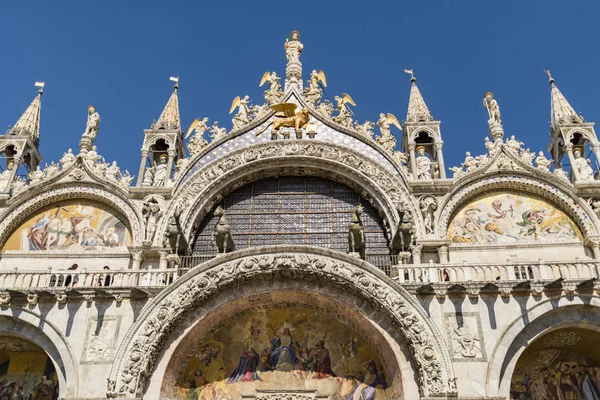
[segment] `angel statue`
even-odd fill
[[[211,134],[211,142],[214,142],[222,138],[226,135],[226,128],[218,127],[218,121],[214,121],[212,126],[208,129]]]
[[[267,127],[256,134],[258,136],[268,129],[272,124],[271,133],[271,139],[273,140],[277,139],[278,135],[283,127],[293,127],[295,130],[297,140],[302,138],[302,133],[301,129],[306,125],[307,125],[310,119],[310,115],[307,109],[298,109],[296,103],[280,103],[269,107],[276,112],[276,116],[277,118],[267,125]],[[283,133],[283,138],[289,138],[290,134],[288,133]]]
[[[207,123],[209,118],[205,117],[201,120],[198,118],[195,119],[190,126],[185,137],[187,139],[195,130],[195,133],[190,140],[188,145],[188,149],[192,157],[199,153],[200,153],[201,149],[207,146],[208,142],[203,138],[204,132],[209,129]]]
[[[306,99],[309,103],[314,104],[319,102],[322,96],[325,87],[327,87],[326,78],[324,72],[321,70],[317,71],[313,70],[308,81],[308,86],[304,89],[303,93]]]
[[[402,130],[399,122],[393,114],[389,113],[380,113],[380,117],[376,124],[380,127],[379,128],[381,136],[376,137],[376,141],[389,153],[391,154],[396,146],[396,140],[392,134],[391,135],[390,123],[394,125],[399,129]]]
[[[337,107],[338,113],[334,118],[333,116],[333,121],[344,127],[348,128],[352,128],[352,119],[353,113],[347,105],[357,106],[356,105],[352,98],[347,94],[343,92],[342,97],[336,96],[334,98],[337,103]]]
[[[484,106],[487,108],[489,116],[488,124],[492,125],[493,124],[501,124],[501,118],[499,106],[497,102],[493,97],[493,92],[486,92],[483,102]]]
[[[283,94],[282,90],[279,77],[277,77],[276,73],[267,71],[263,75],[259,87],[262,87],[265,83],[269,82],[269,87],[264,93],[265,100],[270,104],[274,104],[278,102]]]
[[[249,96],[247,95],[242,98],[238,96],[233,100],[231,108],[229,114],[232,114],[235,109],[239,109],[237,113],[232,120],[233,127],[234,131],[246,125],[250,122],[249,113]]]

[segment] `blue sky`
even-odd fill
[[[187,127],[195,117],[205,117],[231,128],[229,109],[234,96],[247,94],[261,104],[263,88],[257,87],[263,72],[273,70],[283,77],[285,70],[284,40],[294,28],[301,31],[305,80],[312,69],[324,69],[328,80],[327,99],[346,91],[355,99],[357,120],[376,120],[380,112],[392,112],[402,121],[406,113],[410,82],[403,69],[414,68],[420,90],[435,118],[441,121],[446,166],[459,165],[466,150],[476,154],[484,153],[483,139],[487,134],[487,114],[482,104],[483,93],[491,90],[500,104],[506,136],[513,134],[533,150],[546,150],[549,137],[550,90],[543,69],[548,68],[572,106],[589,121],[600,120],[598,67],[600,31],[598,2],[518,1],[495,2],[468,0],[441,1],[249,2],[127,0],[95,2],[71,1],[0,1],[0,55],[0,125],[12,125],[36,94],[35,80],[48,82],[42,101],[41,152],[46,162],[59,159],[69,147],[76,149],[85,124],[87,105],[94,104],[103,118],[97,142],[99,153],[109,161],[117,160],[122,168],[137,173],[144,131],[159,115],[173,88],[168,76],[180,76],[180,104],[183,127]]]

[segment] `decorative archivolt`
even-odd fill
[[[141,245],[143,239],[142,235],[141,214],[133,204],[123,196],[107,190],[93,183],[76,182],[66,183],[62,182],[48,187],[44,187],[43,191],[31,195],[23,196],[23,201],[18,201],[5,209],[0,218],[0,248],[2,248],[12,231],[38,210],[44,207],[60,201],[81,199],[94,200],[106,205],[123,215],[131,232],[133,245]]]
[[[142,397],[147,383],[154,370],[157,358],[164,344],[177,325],[193,310],[227,288],[239,285],[240,281],[261,280],[267,279],[276,280],[280,278],[321,282],[349,291],[370,303],[373,308],[384,314],[403,336],[417,366],[423,396],[445,396],[456,391],[453,385],[454,375],[445,343],[440,333],[419,304],[409,293],[366,262],[329,250],[298,246],[285,248],[280,247],[253,249],[228,254],[191,270],[148,304],[128,333],[118,352],[116,360],[122,360],[113,367],[110,381],[117,391],[108,396]]]
[[[542,180],[540,176],[530,176],[534,174],[515,173],[515,171],[501,170],[499,174],[493,175],[487,174],[473,174],[472,179],[465,180],[442,199],[437,223],[439,236],[445,236],[450,219],[465,203],[483,193],[487,193],[491,191],[507,190],[520,192],[525,195],[529,193],[549,199],[574,220],[587,238],[598,236],[598,218],[587,203],[571,192],[566,184],[561,184],[561,187]]]
[[[282,174],[299,175],[311,175],[316,174],[348,185],[356,190],[375,206],[383,216],[391,235],[395,232],[399,220],[398,208],[407,208],[420,219],[417,202],[410,194],[406,184],[399,178],[361,154],[338,145],[316,141],[288,141],[267,142],[235,151],[197,171],[175,195],[167,214],[172,215],[177,205],[182,212],[183,229],[189,239],[193,233],[195,224],[199,224],[203,216],[228,193],[250,182],[269,176]],[[165,230],[167,218],[163,218],[161,227],[156,237],[161,237]],[[420,222],[417,226],[417,234],[423,236],[422,225]]]

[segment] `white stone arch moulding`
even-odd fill
[[[52,361],[58,375],[61,398],[70,397],[76,397],[78,393],[78,370],[73,351],[60,331],[52,323],[31,310],[13,306],[9,306],[0,308],[0,334],[8,334],[15,335],[28,340],[34,343],[43,349]],[[2,321],[5,317],[7,320]]]
[[[173,145],[171,141],[167,136],[167,135],[160,133],[153,133],[151,140],[147,142],[142,150],[146,150],[149,151],[151,146],[155,145],[158,140],[164,140],[165,142],[169,147],[169,149],[173,149]]]
[[[138,209],[129,201],[114,193],[109,192],[96,186],[92,185],[76,184],[78,185],[58,185],[53,188],[51,187],[40,193],[31,197],[25,198],[21,201],[8,207],[0,217],[0,250],[14,229],[28,217],[38,210],[53,203],[60,201],[82,199],[94,200],[106,205],[111,208],[120,213],[125,217],[131,230],[132,242],[132,246],[141,245],[143,237],[141,227],[142,216]]]
[[[576,297],[565,296],[558,298],[547,299],[534,305],[510,323],[500,336],[491,354],[486,375],[486,396],[491,397],[509,397],[511,379],[516,365],[526,346],[542,335],[553,330],[571,326],[579,326],[600,332],[600,297],[596,296],[581,295]]]
[[[446,344],[441,334],[417,300],[395,282],[368,263],[336,251],[307,246],[253,248],[227,254],[195,267],[152,300],[143,310],[119,347],[110,378],[116,385],[117,395],[133,398],[142,398],[148,380],[154,371],[156,360],[165,342],[175,327],[191,312],[223,290],[251,279],[267,279],[275,276],[292,277],[299,280],[314,280],[350,291],[384,314],[402,335],[415,363],[423,397],[455,395],[453,369]]]
[[[569,190],[564,185],[558,186],[541,179],[511,171],[505,174],[495,174],[482,177],[478,175],[471,180],[464,181],[461,185],[450,192],[441,200],[440,211],[436,218],[436,224],[440,238],[445,238],[450,219],[464,204],[483,193],[498,190],[513,190],[526,195],[530,194],[549,198],[560,209],[575,221],[581,230],[584,238],[597,238],[599,234],[597,228],[600,224],[600,220],[587,203]]]
[[[16,153],[15,154],[17,155],[21,153],[22,149],[20,145],[14,142],[5,142],[0,148],[0,152],[1,152],[5,151],[8,147],[12,146],[16,149]]]
[[[420,127],[416,127],[411,133],[411,137],[410,135],[409,141],[414,141],[421,132],[423,132],[427,134],[432,140],[433,138],[433,143],[443,143],[439,134],[429,127],[423,126],[418,126]]]
[[[175,206],[182,208],[181,220],[186,237],[193,241],[194,226],[228,193],[246,184],[284,169],[300,171],[318,171],[336,176],[369,200],[382,215],[392,240],[399,220],[398,207],[403,204],[409,208],[415,219],[418,239],[425,236],[421,214],[416,200],[409,192],[407,184],[400,177],[381,167],[361,154],[341,146],[315,140],[298,142],[294,141],[272,141],[238,150],[198,170],[174,196],[166,216],[162,218],[160,228],[154,238],[163,237],[170,216],[174,214]]]
[[[565,134],[564,133],[565,140],[564,138],[563,144],[564,146],[564,143],[570,143],[573,138],[574,134],[579,134],[591,144],[589,145],[597,144],[598,142],[597,138],[595,137],[589,132],[584,129],[578,128],[580,127],[576,127],[571,129]]]

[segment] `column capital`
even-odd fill
[[[412,151],[414,151],[416,148],[416,143],[414,142],[409,142],[408,147],[409,145],[409,150]]]

